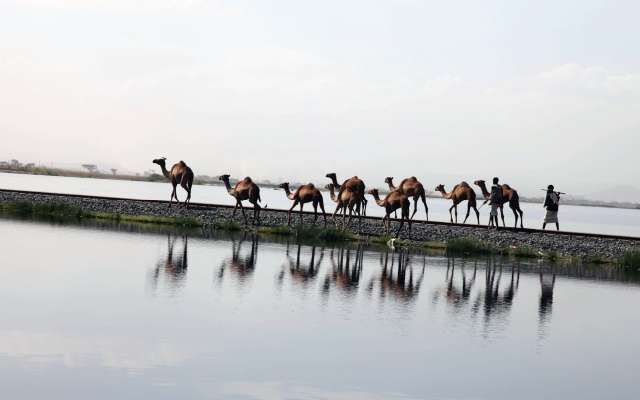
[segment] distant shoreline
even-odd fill
[[[10,169],[0,168],[0,173],[24,174],[33,175],[74,177],[82,178],[121,180],[155,182],[166,182],[166,178],[162,174],[141,175],[119,174],[111,174],[100,172],[89,172],[43,167],[36,167],[30,170],[18,169]],[[640,210],[640,204],[636,203],[623,203],[596,201],[585,199],[565,199],[561,200],[563,205],[568,205],[592,207],[597,207]],[[222,182],[218,181],[216,177],[211,177],[206,176],[196,176],[194,180],[194,185],[222,186]],[[535,198],[527,197],[519,197],[522,203],[540,204],[544,202],[544,197]],[[278,184],[270,182],[257,182],[261,187],[278,189]],[[439,194],[430,191],[426,194],[428,198],[442,198]],[[301,183],[292,183],[292,188],[297,186]]]

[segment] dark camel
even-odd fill
[[[184,206],[188,208],[191,196],[191,190],[194,178],[193,171],[182,160],[172,166],[170,172],[166,168],[166,157],[155,159],[152,162],[160,166],[161,169],[164,176],[170,180],[173,187],[170,200],[169,207],[171,206],[174,196],[178,204],[180,203],[177,196],[176,188],[179,183],[187,193],[187,197],[183,204]]]
[[[504,217],[503,206],[505,203],[509,203],[509,207],[513,210],[515,221],[514,227],[517,227],[519,216],[520,218],[520,225],[523,229],[523,212],[520,208],[519,203],[519,196],[516,190],[512,188],[506,184],[502,184],[502,204],[500,204],[500,212],[502,221],[504,226],[506,226]],[[473,183],[478,186],[479,186],[485,199],[490,199],[491,193],[487,189],[485,180],[477,180]]]
[[[261,207],[258,203],[261,201],[259,187],[254,183],[250,177],[246,177],[236,183],[235,187],[231,187],[229,180],[230,175],[227,174],[219,176],[219,179],[224,182],[226,188],[229,194],[236,199],[236,204],[233,213],[233,218],[239,205],[242,212],[244,219],[246,225],[247,219],[242,202],[243,200],[247,200],[254,205],[254,224],[259,224],[260,222],[259,216]]]
[[[326,215],[323,201],[323,197],[320,191],[311,183],[298,187],[294,193],[290,193],[289,183],[286,182],[279,185],[285,192],[288,199],[293,200],[293,204],[289,210],[288,215],[288,225],[291,225],[291,212],[297,204],[300,204],[300,224],[303,225],[303,204],[311,202],[314,209],[314,222],[316,222],[318,217],[317,210],[319,204],[324,219],[324,223],[326,227]]]
[[[347,189],[355,193],[361,197],[361,201],[357,208],[357,212],[360,216],[360,206],[362,206],[362,215],[366,215],[366,210],[368,202],[365,197],[365,184],[358,176],[354,176],[344,181],[342,185],[338,183],[337,179],[337,175],[334,173],[329,173],[325,176],[330,179],[335,188],[338,190],[338,194],[342,193],[343,190]]]
[[[406,195],[398,191],[393,191],[387,194],[383,201],[379,197],[379,193],[377,189],[371,189],[368,193],[372,195],[378,205],[385,208],[386,216],[382,219],[385,221],[386,231],[387,235],[389,233],[390,225],[390,214],[396,210],[401,209],[401,214],[400,225],[394,236],[397,238],[403,226],[405,219],[408,221],[409,233],[409,238],[411,235],[411,226],[412,222],[409,217],[410,201]]]
[[[387,183],[389,187],[390,191],[398,190],[400,192],[411,198],[413,198],[414,202],[414,209],[410,219],[413,219],[417,211],[418,203],[419,198],[424,205],[425,209],[426,217],[427,222],[428,220],[428,207],[426,201],[426,192],[421,182],[419,182],[415,176],[403,179],[398,187],[393,186],[393,177],[389,177],[385,178],[385,183]]]
[[[454,221],[451,211],[455,209],[455,223],[457,223],[457,208],[458,204],[465,200],[468,201],[468,206],[466,215],[463,224],[465,223],[468,218],[471,208],[473,208],[476,214],[478,222],[478,226],[480,224],[479,213],[476,202],[476,195],[473,189],[464,181],[457,185],[456,185],[450,193],[446,192],[444,185],[440,184],[434,190],[441,192],[443,198],[453,200],[453,205],[449,210],[452,224]]]
[[[336,225],[337,226],[336,214],[341,211],[343,215],[342,222],[344,227],[348,226],[351,220],[354,208],[359,208],[361,201],[351,190],[347,189],[343,191],[338,197],[335,192],[335,187],[332,183],[325,186],[330,191],[330,198],[336,203],[336,207],[333,214],[333,218]],[[345,226],[345,222],[346,212],[348,208],[349,214],[348,219]]]

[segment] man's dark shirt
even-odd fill
[[[545,206],[548,211],[558,211],[558,203],[553,201],[551,197],[552,192],[547,192],[546,199],[545,197],[544,208]]]

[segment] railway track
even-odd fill
[[[0,189],[0,192],[9,193],[20,193],[30,195],[43,195],[57,197],[84,198],[114,201],[123,201],[145,203],[167,204],[167,200],[143,199],[139,199],[119,197],[101,196],[74,194],[47,192],[17,190],[7,189]],[[500,230],[525,233],[543,233],[547,235],[575,236],[582,237],[629,240],[640,242],[640,237],[580,232],[546,230],[527,228],[501,227]],[[453,223],[441,221],[429,221],[418,219],[414,219],[413,224],[424,224],[446,226],[466,227],[476,229],[488,229],[482,225]],[[190,204],[190,209],[197,210],[209,210],[222,208],[233,209],[233,205],[209,203],[198,203],[194,202]],[[280,213],[288,213],[287,209],[265,208],[264,211]],[[382,217],[370,216],[363,216],[362,219],[373,220],[382,220]],[[302,211],[306,215],[313,215],[313,211]],[[293,211],[297,214],[300,211]]]

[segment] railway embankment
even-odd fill
[[[471,245],[470,252],[478,250],[477,243],[481,244],[480,249],[505,251],[512,249],[516,255],[533,256],[539,255],[580,257],[592,260],[610,260],[619,259],[640,248],[640,238],[619,237],[608,235],[559,233],[548,231],[510,229],[488,230],[485,226],[459,225],[440,222],[429,222],[417,220],[413,222],[411,237],[409,237],[406,223],[400,235],[401,243],[416,245],[432,245],[454,243]],[[110,218],[142,222],[178,224],[196,226],[206,229],[244,229],[244,219],[239,209],[233,217],[233,206],[195,203],[188,209],[174,206],[169,208],[166,201],[126,199],[49,193],[0,190],[0,206],[4,204],[5,212],[10,205],[31,205],[55,210],[54,205],[69,210],[77,210],[77,217]],[[260,229],[268,232],[287,233],[287,210],[262,209],[260,216]],[[362,221],[359,237],[368,240],[385,238],[385,229],[381,217],[365,217]],[[323,220],[320,214],[314,226],[313,213],[304,212],[304,226],[323,228]],[[345,238],[356,238],[358,233],[358,219],[354,218],[346,231]],[[245,208],[250,229],[254,229],[251,208]],[[336,221],[328,214],[327,227],[334,227]],[[292,225],[299,224],[299,216],[297,212],[292,215]],[[398,227],[398,221],[392,221],[392,231]],[[337,221],[340,225],[342,221],[340,216]]]

